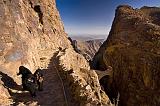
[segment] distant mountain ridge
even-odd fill
[[[107,35],[70,35],[71,39],[73,40],[86,41],[98,39],[106,39],[107,37]]]
[[[98,39],[86,40],[85,42],[85,40],[82,36],[81,40],[73,40],[72,43],[76,51],[84,56],[88,61],[92,60],[93,57],[103,43],[104,39]]]

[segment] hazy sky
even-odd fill
[[[65,27],[66,32],[70,35],[78,35],[93,34],[91,35],[100,34],[98,35],[103,34],[107,35],[110,29],[114,16],[116,7],[119,5],[123,4],[127,4],[132,6],[135,8],[139,8],[145,5],[146,6],[160,6],[160,0],[56,0],[58,10],[59,10],[61,17]]]

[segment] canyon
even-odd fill
[[[84,39],[82,36],[80,40],[79,38],[74,40],[71,39],[72,44],[74,49],[76,49],[74,50],[78,52],[78,53],[83,55],[87,61],[92,61],[93,58],[96,52],[98,52],[99,49],[102,44],[103,44],[104,40],[105,39],[97,39],[95,38],[94,40],[94,38],[86,40],[85,41],[85,37]]]
[[[115,17],[108,37],[106,41],[103,39],[94,39],[85,41],[73,40],[68,36],[64,29],[64,26],[59,13],[56,7],[56,0],[0,0],[0,45],[0,105],[5,106],[57,106],[133,106],[160,106],[160,85],[159,81],[160,73],[159,69],[160,65],[160,8],[156,7],[149,7],[145,6],[139,9],[135,9],[127,5],[122,5],[117,7]],[[22,90],[21,81],[21,77],[17,76],[17,74],[21,65],[22,65],[29,69],[34,73],[36,69],[41,68],[44,72],[44,91],[37,91],[37,97],[33,98],[29,95],[29,92]]]
[[[0,91],[2,95],[0,95],[0,105],[6,106],[10,105],[23,106],[36,106],[40,105],[45,106],[51,106],[56,105],[60,106],[69,105],[95,105],[109,105],[110,103],[109,98],[101,88],[99,83],[97,73],[93,70],[91,71],[88,63],[84,57],[75,52],[69,40],[67,35],[64,30],[64,27],[57,9],[55,0],[0,0],[0,29],[1,27],[0,36],[0,87]],[[27,91],[23,91],[21,85],[21,77],[18,77],[17,74],[21,65],[22,65],[31,70],[33,74],[37,68],[41,68],[44,72],[44,91],[37,93],[37,98],[32,98]]]

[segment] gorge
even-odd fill
[[[67,34],[65,33],[63,24],[60,18],[59,12],[57,11],[56,6],[55,0],[0,0],[0,21],[1,25],[0,38],[0,76],[1,80],[0,87],[0,93],[3,95],[0,95],[0,105],[13,105],[20,106],[27,105],[35,106],[39,105],[48,106],[59,105],[57,106],[72,105],[93,105],[108,104],[109,100],[106,94],[102,91],[99,83],[97,74],[93,71],[89,71],[90,67],[89,65],[83,56],[76,53],[71,45],[71,43],[68,39]],[[22,91],[21,84],[21,78],[17,76],[19,66],[25,66],[33,72],[38,68],[42,68],[45,72],[44,79],[44,91],[37,93],[37,98],[31,98],[28,92]]]
[[[160,14],[160,8],[156,7],[149,7],[145,6],[139,9],[135,9],[127,5],[122,5],[117,7],[115,16],[110,33],[106,41],[102,44],[102,40],[95,41],[93,40],[83,43],[81,41],[79,46],[75,45],[75,42],[70,39],[64,29],[64,26],[59,13],[56,7],[56,0],[0,0],[0,40],[0,99],[0,105],[5,106],[74,106],[160,106],[160,85],[159,81],[160,73],[159,69],[160,67]],[[32,98],[27,91],[22,91],[21,78],[17,76],[17,74],[21,65],[26,66],[33,74],[38,67],[44,71],[44,91],[37,92],[37,97]],[[85,57],[85,52],[89,54],[89,58]],[[77,47],[79,47],[77,52]]]

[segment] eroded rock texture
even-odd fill
[[[58,69],[60,70],[61,74],[62,75],[65,82],[66,86],[69,90],[70,94],[69,94],[71,98],[68,98],[72,100],[70,101],[75,101],[68,105],[86,106],[112,106],[108,97],[105,93],[101,88],[98,77],[95,71],[91,70],[89,65],[83,56],[77,53],[72,49],[66,49],[64,50],[59,52],[57,56],[59,57],[57,58],[59,62],[58,65]]]
[[[160,76],[160,35],[160,8],[152,7],[143,7],[140,9],[134,9],[129,6],[119,6],[116,11],[115,18],[108,38],[105,42],[101,47],[99,51],[94,58],[93,64],[97,69],[106,70],[110,65],[113,69],[113,72],[108,81],[106,77],[106,82],[104,86],[108,87],[111,94],[113,96],[115,92],[119,92],[120,94],[119,102],[119,106],[160,106],[160,81],[159,83]]]
[[[45,0],[1,0],[0,3],[0,24],[1,22],[0,41],[0,63],[1,71],[6,73],[11,76],[14,76],[16,79],[15,75],[18,70],[18,66],[22,65],[26,66],[32,70],[39,66],[41,66],[40,62],[40,58],[45,56],[48,54],[42,53],[47,51],[51,52],[59,47],[65,48],[70,46],[70,44],[65,34],[62,22],[61,22],[59,14],[56,8],[55,1]]]
[[[8,92],[8,90],[4,87],[4,83],[0,80],[0,95],[1,93],[0,100],[0,104],[6,105],[10,105],[13,101],[12,99],[9,99],[10,95]]]
[[[84,58],[72,50],[68,53],[74,55],[70,55],[64,58],[64,62],[57,61],[56,66],[53,62],[59,58],[56,56],[59,51],[67,49],[72,49],[71,44],[67,37],[62,23],[58,12],[56,8],[55,0],[0,0],[0,61],[0,76],[2,83],[0,83],[0,92],[4,92],[0,96],[0,105],[7,105],[26,106],[24,105],[31,106],[35,106],[39,105],[46,106],[63,106],[68,104],[66,103],[75,103],[74,106],[76,105],[76,103],[65,98],[63,86],[63,82],[60,77],[58,73],[59,72],[58,68],[59,64],[58,63],[65,64],[73,69],[73,71],[76,71],[78,77],[85,77],[86,73],[93,73],[89,71],[83,71],[84,74],[78,73],[77,69],[80,69],[81,66],[88,67],[89,68],[88,64]],[[18,69],[20,65],[22,65],[28,68],[33,72],[38,68],[42,68],[45,72],[44,77],[44,92],[38,92],[37,97],[33,99],[30,97],[29,93],[22,91],[20,84],[22,79],[15,74],[19,71]],[[83,89],[83,93],[75,93],[77,98],[81,98],[81,94],[85,95],[85,97],[90,99],[84,99],[83,103],[89,103],[90,105],[90,100],[94,99],[99,101],[95,103],[102,103],[98,96],[90,96],[90,93],[94,95],[94,90],[90,90],[90,88],[88,85],[87,89]],[[91,76],[88,76],[88,79],[82,80],[85,82],[90,81],[94,82],[94,80],[98,81],[95,73],[94,72],[95,79],[91,79]],[[82,89],[81,87],[75,87],[76,91]],[[74,83],[77,79],[75,78],[70,84]],[[108,100],[107,96],[104,93],[104,97]],[[94,88],[100,89],[100,85]],[[1,98],[5,99],[2,103]],[[75,55],[77,57],[71,57]],[[70,88],[68,91],[72,91]],[[96,91],[100,93],[100,90]],[[76,69],[72,67],[77,67]],[[65,79],[66,83],[68,81]]]
[[[46,60],[51,58],[55,50],[59,48],[59,47],[63,48],[67,48],[70,47],[70,43],[67,38],[58,12],[56,8],[55,1],[56,0],[0,0],[0,55],[0,70],[1,72],[6,74],[12,78],[19,84],[21,83],[21,79],[15,74],[19,71],[18,69],[20,65],[23,65],[30,69],[33,73],[34,72],[36,68],[41,67],[46,68],[48,65]]]

